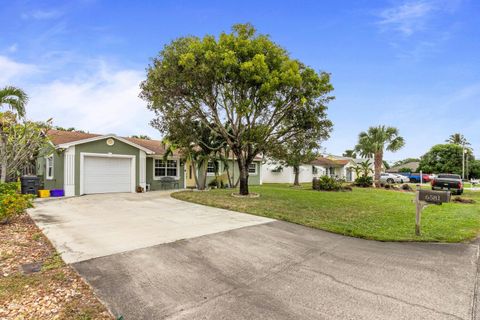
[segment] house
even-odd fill
[[[386,172],[393,173],[397,173],[401,171],[399,170],[406,168],[410,169],[410,172],[417,172],[420,164],[420,162],[416,161],[411,161],[413,162],[408,162],[398,166],[392,167],[386,170]]]
[[[302,183],[311,182],[313,178],[327,175],[334,178],[344,180],[348,182],[353,182],[356,178],[354,169],[357,165],[357,159],[329,155],[327,156],[321,156],[307,164],[300,165],[299,182]],[[262,166],[262,170],[263,182],[268,183],[294,183],[294,172],[292,167],[282,166],[279,162],[271,161]]]
[[[48,135],[55,150],[51,155],[37,159],[37,172],[45,189],[63,189],[66,196],[100,193],[121,192],[136,192],[138,186],[146,190],[160,190],[164,189],[194,187],[193,166],[176,151],[165,160],[165,147],[161,141],[120,137],[113,134],[103,135],[72,131],[49,130]],[[250,184],[260,183],[261,160],[255,162],[255,168],[251,165]],[[233,165],[234,159],[230,159],[230,170],[235,176],[235,168],[238,176],[238,168]]]

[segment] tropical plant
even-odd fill
[[[373,183],[373,179],[370,175],[375,171],[371,169],[371,163],[368,159],[366,160],[361,162],[354,167],[353,168],[355,172],[356,176],[356,178],[354,182],[354,185],[362,187],[371,187]]]
[[[382,126],[370,127],[367,132],[361,132],[359,135],[358,142],[355,148],[355,150],[361,154],[361,156],[369,158],[374,157],[374,177],[375,183],[378,187],[383,161],[383,157],[385,150],[393,152],[397,151],[403,147],[405,143],[403,137],[400,136],[397,128],[391,127]]]
[[[314,190],[325,191],[338,191],[342,190],[342,182],[334,179],[334,178],[327,176],[322,176],[318,178],[314,178],[312,181],[312,187]]]
[[[15,112],[18,117],[23,118],[25,115],[25,106],[28,101],[28,96],[22,89],[11,86],[7,86],[0,90],[0,107],[6,107],[10,109]],[[0,167],[1,172],[0,177],[0,183],[4,183],[6,181],[7,171],[7,159],[6,152],[7,136],[5,128],[11,125],[6,121],[10,121],[12,117],[2,117],[2,121],[0,123],[0,160],[1,158]]]
[[[36,158],[51,154],[54,150],[46,134],[51,127],[51,120],[46,122],[18,121],[15,115],[10,112],[0,113],[0,121],[9,125],[3,127],[5,133],[7,137],[5,151],[4,155],[6,159],[2,158],[0,160],[6,164],[5,172],[7,181],[15,181],[25,171],[35,166]],[[9,117],[9,121],[4,119]]]
[[[357,156],[356,152],[354,152],[356,151],[352,149],[347,149],[342,155],[343,157],[347,157],[354,158],[354,160]]]
[[[190,119],[200,122],[214,133],[220,135],[228,145],[234,155],[240,171],[240,194],[245,195],[249,194],[248,183],[248,168],[258,154],[268,154],[270,147],[284,143],[300,132],[326,124],[325,113],[327,103],[334,98],[327,95],[333,88],[330,82],[330,75],[326,73],[319,74],[299,61],[292,59],[284,49],[275,43],[266,35],[258,34],[251,24],[236,24],[231,33],[223,33],[218,37],[207,35],[201,39],[197,37],[182,37],[166,45],[147,70],[147,78],[141,85],[141,97],[148,102],[148,108],[155,111],[162,124],[159,128],[166,137],[171,135],[170,130],[190,130],[189,123],[178,119]]]
[[[463,134],[459,133],[455,133],[449,136],[449,137],[445,142],[458,145],[467,146],[471,145],[464,136]]]

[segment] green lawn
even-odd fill
[[[414,193],[407,193],[387,190],[355,188],[352,192],[320,192],[311,190],[310,185],[306,185],[301,189],[293,188],[286,185],[276,184],[265,184],[267,185],[250,187],[251,192],[261,193],[259,198],[235,198],[231,196],[232,190],[214,190],[207,192],[193,192],[189,191],[174,193],[173,197],[178,199],[287,221],[350,236],[386,241],[425,241],[458,242],[475,238],[480,231],[480,192],[465,191],[463,197],[476,199],[477,204],[464,204],[450,203],[439,206],[432,205],[424,209],[422,217],[422,236],[417,237],[414,232],[415,220],[415,207],[413,203]]]

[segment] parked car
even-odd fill
[[[413,173],[405,172],[399,174],[401,175],[409,178],[410,182],[415,183],[419,183],[421,182],[420,177],[420,173]],[[426,174],[422,174],[422,182],[430,182],[432,179],[432,175]]]
[[[444,190],[451,191],[453,195],[454,194],[460,195],[464,192],[462,180],[460,176],[461,175],[451,174],[438,174],[431,182],[432,190]]]
[[[383,183],[405,183],[409,182],[409,178],[405,176],[397,174],[389,173],[381,173],[380,178],[380,182]]]

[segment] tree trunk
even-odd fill
[[[198,176],[196,168],[196,165],[194,160],[191,160],[191,164],[194,178],[196,188],[199,189],[199,185]]]
[[[294,176],[294,186],[300,186],[299,179],[299,166],[293,166]]]
[[[5,133],[2,132],[0,135],[0,168],[1,172],[0,179],[0,183],[4,183],[6,182],[7,170],[7,165],[6,146],[6,137]]]
[[[239,167],[240,175],[239,179],[240,185],[240,192],[239,190],[240,195],[247,195],[249,194],[248,183],[249,174],[248,173],[248,165],[243,157],[237,157],[237,162]]]
[[[200,161],[198,164],[198,182],[197,189],[200,190],[205,190],[206,188],[206,183],[207,171],[206,164],[209,165],[204,161]],[[201,171],[204,170],[203,172]]]
[[[380,187],[380,181],[381,169],[383,161],[383,152],[378,152],[374,154],[374,177],[375,185],[376,187]]]

